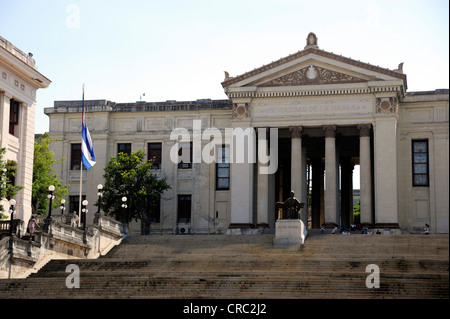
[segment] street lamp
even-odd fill
[[[126,213],[127,203],[126,205],[127,199],[128,198],[124,196],[121,200],[122,200],[122,205],[121,205],[123,212],[123,231],[125,236],[128,236]]]
[[[86,230],[86,221],[87,217],[86,214],[88,213],[88,209],[87,208],[88,202],[87,200],[83,200],[82,205],[85,207],[82,209],[84,221],[83,226],[83,230]]]
[[[48,197],[50,201],[49,202],[49,207],[48,218],[51,218],[52,208],[52,200],[56,197],[54,197],[53,193],[55,189],[55,186],[51,185],[48,188],[49,192],[47,196]]]
[[[103,194],[102,192],[103,186],[102,184],[98,184],[97,188],[98,190],[98,194],[97,192],[98,198],[98,209],[96,213],[95,212],[94,220],[94,224],[98,225],[100,217],[101,217],[101,198]]]
[[[15,209],[16,201],[15,199],[11,199],[9,200],[10,208],[9,210],[10,214],[10,236],[12,236],[13,232],[13,221]]]
[[[65,214],[64,213],[65,207],[65,201],[66,203],[65,199],[61,199],[61,205],[60,207],[61,211],[61,215]]]
[[[123,202],[121,206],[122,206],[123,210],[123,222],[126,223],[126,215],[125,217],[127,205],[126,203],[127,201],[127,197],[123,196],[125,197],[122,197],[122,202]]]
[[[48,233],[50,224],[51,224],[52,219],[51,215],[52,211],[52,201],[54,198],[53,191],[54,193],[55,187],[54,185],[50,185],[48,188],[49,193],[48,193],[47,197],[49,200],[49,208],[48,215],[45,219],[44,222],[43,231]]]
[[[98,212],[97,210],[98,216],[100,216],[101,210],[101,198],[103,194],[102,193],[103,186],[102,184],[98,184],[97,189],[98,189],[98,193],[97,194],[99,198],[98,201]]]
[[[10,252],[12,255],[13,247],[13,225],[14,213],[15,209],[16,201],[15,199],[11,199],[9,200],[10,208],[9,210],[10,214]]]

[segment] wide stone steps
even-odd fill
[[[181,236],[137,236],[114,248],[108,255],[95,260],[52,260],[37,273],[26,279],[0,281],[0,298],[251,298],[283,299],[298,298],[415,298],[420,299],[449,297],[448,235],[338,235],[310,235],[303,247],[278,248],[273,246],[273,235],[249,236],[215,236],[211,235]],[[366,280],[370,272],[365,272],[368,264],[376,264],[380,271],[380,288],[367,289]],[[65,268],[72,263],[79,266],[80,288],[67,288],[66,279],[69,275]]]
[[[67,277],[66,267],[70,264],[76,264],[84,276],[96,276],[102,274],[129,273],[148,273],[152,276],[161,276],[169,274],[184,276],[203,274],[209,274],[213,276],[218,273],[239,274],[278,273],[303,273],[334,272],[365,273],[368,264],[377,264],[382,273],[405,273],[430,274],[448,272],[450,267],[447,260],[433,260],[394,258],[388,260],[380,258],[362,259],[347,261],[324,258],[317,260],[293,260],[289,261],[276,259],[266,260],[263,255],[259,258],[243,258],[207,260],[203,262],[201,270],[190,266],[197,260],[191,259],[180,260],[164,258],[155,258],[151,260],[129,262],[118,259],[114,259],[96,262],[90,261],[56,260],[50,263],[38,273],[29,276],[45,278],[50,276],[55,277],[59,276]]]
[[[447,288],[441,285],[442,278],[438,276],[423,276],[421,277],[400,275],[392,276],[380,276],[381,285],[379,289],[368,289],[365,285],[365,276],[336,274],[310,275],[303,279],[292,277],[286,281],[286,276],[276,277],[260,276],[262,277],[249,276],[238,278],[183,278],[152,278],[136,275],[125,279],[121,276],[109,276],[105,278],[89,278],[85,281],[81,280],[79,289],[74,288],[70,289],[65,286],[65,278],[50,278],[44,283],[36,278],[28,280],[27,284],[17,283],[12,287],[15,299],[19,296],[29,296],[26,298],[41,298],[45,297],[58,298],[166,298],[221,298],[229,297],[236,298],[361,298],[417,298],[417,290],[420,289],[420,295],[430,298],[441,298],[447,290],[448,297],[448,276],[447,280]]]

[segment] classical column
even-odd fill
[[[375,206],[374,223],[379,224],[398,225],[398,184],[397,161],[397,114],[390,116],[380,116],[375,119],[374,130],[374,181],[375,193],[374,202]]]
[[[254,144],[254,129],[250,127],[249,122],[236,122],[232,124],[233,132],[231,137],[230,158],[231,163],[230,167],[231,173],[230,187],[231,205],[231,217],[229,229],[236,229],[230,234],[240,234],[245,229],[253,228],[253,204],[254,200],[253,196],[254,188],[254,164],[253,159],[249,158],[249,154],[245,160],[244,154],[248,149],[253,150]],[[238,139],[244,137],[244,134],[239,134],[240,129],[249,133],[248,138],[248,143],[246,148],[244,143],[239,143]]]
[[[357,126],[360,132],[360,220],[362,224],[366,223],[371,224],[373,223],[372,212],[372,189],[371,166],[370,134],[371,124],[361,124]]]
[[[302,156],[302,140],[301,135],[303,130],[301,126],[297,126],[293,127],[289,127],[292,135],[291,142],[291,190],[293,190],[295,195],[298,199],[301,199],[303,195],[302,174],[301,175],[303,165],[302,164],[303,157]]]
[[[268,227],[268,214],[269,216],[268,207],[268,194],[269,174],[261,173],[261,167],[265,167],[268,166],[268,163],[261,163],[261,156],[258,156],[257,183],[257,227],[264,228]],[[266,154],[264,155],[268,155],[268,142],[267,135],[269,132],[268,128],[258,128],[258,152],[265,150]],[[266,133],[261,135],[260,133]]]
[[[335,137],[336,125],[328,125],[323,127],[325,134],[325,170],[326,178],[325,201],[325,223],[332,223],[339,224],[337,213],[337,167],[336,152]]]
[[[19,116],[20,124],[19,128],[20,130],[19,136],[20,140],[20,150],[18,159],[20,170],[16,176],[19,182],[24,188],[21,193],[19,199],[21,199],[22,205],[21,210],[17,216],[23,220],[27,220],[31,217],[32,211],[32,199],[33,177],[33,160],[34,156],[35,130],[35,109],[36,105],[34,101],[31,105],[25,102],[20,102],[20,112]]]
[[[10,105],[10,101],[13,97],[10,93],[6,92],[0,92],[0,148],[6,147],[8,146],[9,136],[9,121]]]

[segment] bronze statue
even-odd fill
[[[290,196],[286,201],[282,202],[277,202],[276,204],[276,208],[282,208],[283,210],[283,216],[279,217],[279,219],[300,219],[300,210],[304,207],[305,203],[304,202],[300,202],[294,195],[294,191],[290,191]]]

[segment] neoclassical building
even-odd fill
[[[26,54],[4,38],[0,36],[0,148],[6,148],[6,154],[3,160],[17,162],[16,176],[12,183],[25,187],[16,195],[15,217],[27,222],[32,212],[31,205],[33,164],[36,97],[36,91],[49,86],[51,81],[46,77],[36,70],[35,63],[31,53]],[[0,199],[6,212],[9,206],[8,201],[4,199]]]
[[[151,231],[169,233],[212,233],[216,232],[241,233],[273,230],[278,213],[274,203],[287,199],[291,190],[306,204],[300,217],[309,227],[318,228],[322,225],[353,224],[353,171],[356,164],[360,166],[361,223],[392,232],[421,230],[426,222],[434,233],[448,233],[449,189],[449,89],[407,93],[407,80],[401,64],[393,70],[365,63],[320,49],[315,34],[309,33],[303,50],[233,78],[226,72],[222,86],[228,99],[214,100],[120,103],[105,100],[86,100],[86,116],[98,163],[83,175],[83,195],[93,204],[97,198],[96,184],[102,183],[103,168],[111,157],[122,151],[144,150],[153,161],[155,174],[166,179],[172,188],[162,195],[159,209],[152,212]],[[81,127],[81,101],[54,101],[54,107],[44,109],[50,120],[50,133],[61,140],[52,146],[57,157],[66,157],[66,163],[55,168],[65,184],[70,184],[70,201],[74,211],[78,204]],[[177,153],[181,155],[191,153],[179,162],[173,156]],[[266,149],[270,150],[270,161],[263,160]],[[214,161],[207,160],[208,155],[214,156]],[[236,140],[242,138],[242,145]]]

